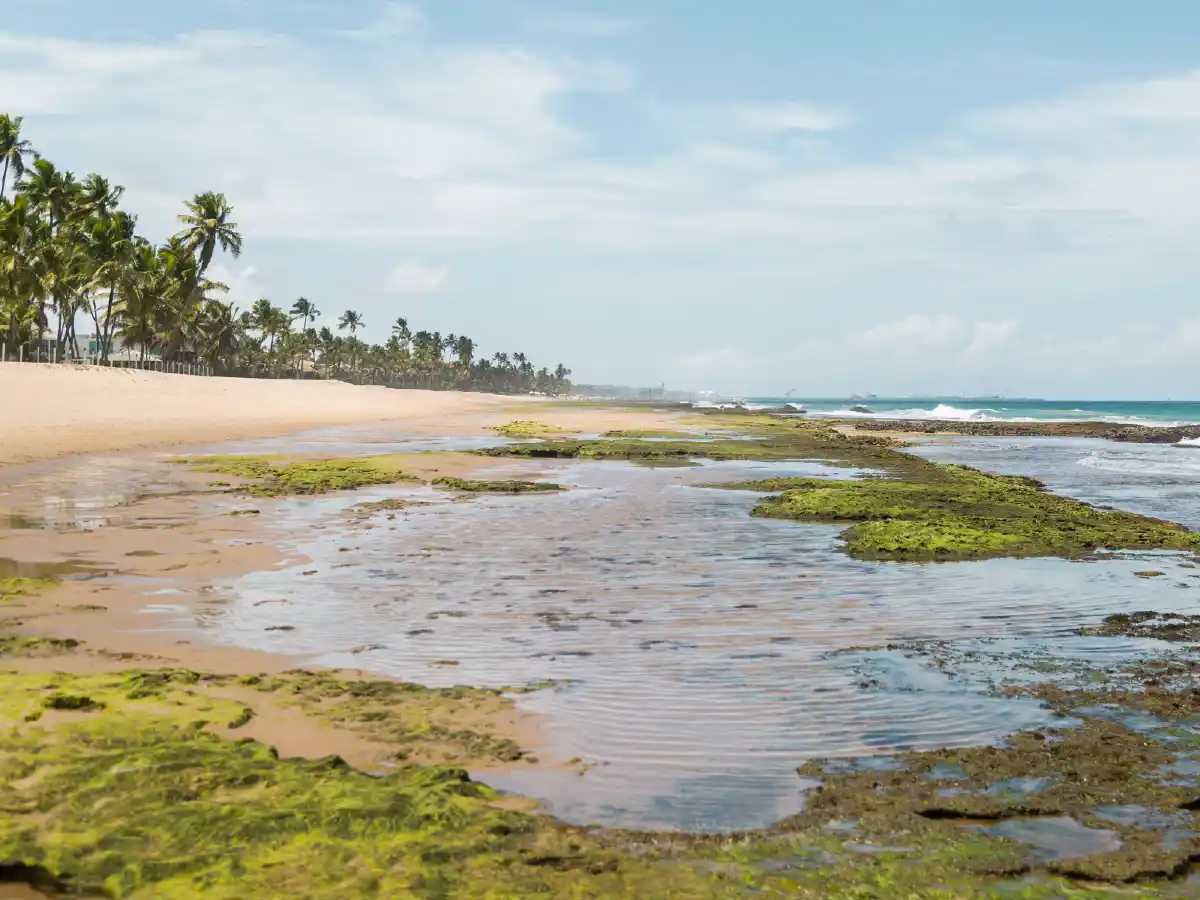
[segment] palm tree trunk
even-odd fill
[[[4,163],[3,175],[0,179],[0,198],[3,198],[5,192],[10,160],[6,155]]]
[[[102,361],[107,362],[109,353],[109,334],[111,327],[111,318],[115,292],[115,277],[110,283],[110,289],[104,323],[104,332],[102,338],[103,343],[102,352]]]

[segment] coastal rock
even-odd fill
[[[861,431],[890,431],[931,434],[954,434],[987,437],[1090,437],[1130,443],[1178,444],[1181,440],[1200,438],[1200,425],[1173,427],[1161,427],[1134,425],[1115,425],[1104,422],[1021,422],[902,419],[872,420],[846,419],[841,422]]]

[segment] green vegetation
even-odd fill
[[[600,437],[607,438],[646,439],[656,438],[660,439],[687,440],[696,436],[686,432],[674,430],[630,429],[628,430],[616,430],[603,433]]]
[[[320,494],[369,486],[409,482],[417,480],[399,470],[397,457],[388,456],[285,462],[262,456],[213,456],[180,459],[175,462],[192,465],[197,471],[235,476],[253,482],[245,487],[252,495],[266,497]],[[241,515],[251,511],[239,511]]]
[[[60,655],[75,649],[81,643],[73,639],[66,639],[35,637],[6,634],[0,634],[0,656],[23,657],[48,656]],[[0,685],[4,681],[0,677]]]
[[[845,849],[843,836],[814,827],[722,837],[587,831],[505,807],[499,795],[455,767],[407,765],[385,776],[365,776],[335,757],[318,760],[282,759],[266,744],[217,736],[209,728],[243,726],[251,720],[242,704],[205,691],[205,677],[177,669],[100,676],[8,675],[0,711],[0,861],[47,887],[119,898],[381,898],[744,898],[749,896],[844,899],[944,900],[975,897],[1092,898],[1104,895],[1050,878],[1031,882],[1018,893],[997,878],[1030,868],[1013,846],[950,828],[924,828],[905,835],[905,846],[871,855]],[[294,691],[316,705],[323,691],[359,700],[376,689],[337,687],[332,677],[300,675],[253,685],[263,690]],[[1130,889],[1128,897],[1158,896],[1151,890]]]
[[[345,680],[331,673],[302,671],[241,678],[162,668],[96,675],[3,673],[0,697],[0,864],[8,878],[32,881],[48,891],[136,900],[187,898],[504,898],[800,898],[804,900],[950,900],[954,898],[1099,900],[1110,895],[1103,887],[1076,886],[1066,875],[1105,881],[1154,879],[1198,850],[1193,837],[1165,848],[1159,831],[1116,825],[1127,845],[1114,854],[1096,854],[1059,865],[1008,841],[961,829],[952,813],[1016,815],[1020,805],[988,792],[994,778],[1065,771],[1067,782],[1038,801],[1047,814],[1064,809],[1090,824],[1086,803],[1129,801],[1168,811],[1190,801],[1186,787],[1147,780],[1172,755],[1107,721],[1053,735],[1019,735],[1011,747],[910,754],[900,775],[873,771],[866,777],[819,772],[825,785],[811,795],[805,813],[766,831],[734,835],[673,835],[575,828],[523,811],[452,764],[419,765],[419,760],[520,761],[520,748],[492,732],[489,724],[511,707],[502,692],[461,687],[433,690],[406,683]],[[394,749],[398,767],[382,777],[357,772],[340,759],[281,759],[271,747],[238,735],[254,722],[253,693]],[[977,802],[936,796],[935,764],[953,759],[963,770],[951,783],[983,796]],[[1148,899],[1166,896],[1169,881],[1124,886],[1121,896]],[[19,637],[16,644],[34,653],[70,651],[76,645]]]
[[[49,578],[21,577],[0,578],[0,602],[34,594],[53,587],[58,584],[57,579]]]
[[[542,438],[563,435],[572,433],[559,428],[536,421],[526,420],[519,420],[496,426],[489,426],[489,430],[494,431],[506,437],[517,439]]]
[[[480,358],[476,342],[468,336],[411,330],[405,318],[397,318],[385,343],[370,345],[356,335],[366,324],[360,312],[346,309],[332,326],[318,326],[322,314],[313,301],[301,297],[286,311],[264,297],[244,312],[218,298],[229,287],[208,277],[217,250],[239,257],[244,245],[232,206],[224,194],[205,192],[185,202],[177,233],[158,246],[136,233],[137,217],[119,207],[125,189],[94,173],[82,181],[40,156],[22,135],[23,119],[0,113],[0,153],[4,158],[0,187],[0,329],[9,359],[84,359],[126,366],[198,365],[220,374],[260,377],[323,377],[394,386],[524,393],[560,394],[570,390],[569,368],[538,368],[521,352]],[[90,344],[76,333],[75,322],[81,315],[90,319],[95,332]]]
[[[505,493],[509,494],[559,492],[567,489],[563,486],[555,483],[514,480],[470,480],[453,477],[438,477],[433,480],[431,484],[447,490],[469,493]]]
[[[1080,634],[1091,636],[1120,636],[1158,639],[1168,641],[1200,642],[1200,616],[1170,613],[1161,613],[1150,610],[1107,616],[1099,626],[1081,629]]]
[[[470,687],[430,688],[415,684],[381,680],[345,680],[326,672],[300,670],[279,675],[239,678],[237,683],[274,696],[283,705],[292,705],[343,730],[349,730],[396,747],[395,759],[427,761],[433,759],[457,764],[511,762],[522,759],[525,754],[513,740],[495,737],[487,726],[513,709],[505,691]],[[209,680],[222,683],[228,680],[207,676]],[[464,719],[478,724],[469,728]]]
[[[565,440],[509,445],[475,451],[482,455],[497,457],[636,460],[660,460],[705,458],[719,460],[783,460],[800,458],[802,453],[825,454],[834,459],[839,447],[825,445],[820,441],[803,440],[809,435],[798,435],[794,438],[754,440],[723,439],[710,441],[656,441],[632,439]]]
[[[1028,478],[994,475],[959,466],[929,464],[923,481],[861,480],[856,481],[792,480],[780,495],[766,499],[754,511],[754,515],[814,522],[854,523],[843,536],[847,553],[862,559],[963,559],[1005,556],[1082,556],[1100,549],[1200,549],[1200,535],[1178,525],[1126,512],[1096,509],[1088,504],[1046,492],[1040,484]],[[765,483],[766,490],[778,490],[780,481]]]

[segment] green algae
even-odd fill
[[[0,634],[0,657],[31,657],[60,655],[74,650],[80,646],[80,642],[74,639],[64,638],[53,638]]]
[[[462,721],[465,712],[482,724],[511,710],[513,705],[504,691],[469,687],[431,688],[411,683],[381,680],[345,680],[325,672],[300,670],[279,675],[245,677],[237,683],[261,692],[277,694],[285,705],[292,705],[332,725],[396,746],[398,759],[433,756],[459,764],[515,762],[526,754],[512,739],[496,737],[485,728],[465,726]]]
[[[664,439],[685,440],[696,437],[688,432],[674,430],[630,429],[614,430],[602,433],[601,438],[648,439]]]
[[[520,480],[472,480],[446,476],[433,479],[432,484],[442,489],[466,493],[499,493],[510,494],[560,492],[567,489],[563,486],[555,483]]]
[[[527,439],[542,438],[573,433],[560,428],[537,421],[527,420],[519,420],[496,426],[489,426],[489,430],[493,431],[503,436],[515,439]]]
[[[293,495],[311,495],[417,480],[399,470],[397,457],[391,456],[322,459],[287,462],[264,456],[212,456],[174,460],[194,467],[197,471],[235,476],[250,482],[244,489],[252,495],[271,498]]]
[[[423,898],[729,898],[755,896],[845,900],[948,900],[952,898],[1090,898],[1102,895],[1055,878],[1025,883],[1005,878],[1028,870],[1008,843],[943,828],[903,836],[908,852],[854,853],[818,825],[735,835],[696,836],[580,829],[506,807],[497,791],[474,782],[458,767],[408,765],[382,776],[363,775],[335,757],[318,760],[284,759],[263,743],[218,736],[207,729],[211,723],[234,728],[250,721],[246,705],[213,691],[230,685],[288,695],[325,712],[343,702],[389,703],[431,693],[412,684],[343,681],[328,673],[302,672],[235,680],[178,669],[137,671],[104,676],[4,675],[0,736],[0,866],[59,889],[118,898]],[[468,705],[496,693],[456,687],[439,693],[441,699]],[[1137,889],[1129,896],[1157,896]]]
[[[46,577],[9,577],[0,579],[0,602],[36,594],[54,587],[59,583],[58,579]]]
[[[1080,629],[1078,633],[1088,636],[1118,636],[1157,639],[1176,642],[1200,642],[1200,616],[1144,610],[1125,614],[1117,614],[1106,617],[1100,625]]]
[[[1102,509],[1046,491],[1040,483],[1028,478],[989,474],[961,466],[928,464],[921,481],[898,481],[873,478],[853,481],[795,480],[778,496],[767,498],[754,509],[753,515],[813,522],[854,523],[842,534],[846,551],[857,558],[914,560],[971,559],[1005,556],[1085,556],[1101,549],[1162,549],[1191,550],[1200,547],[1200,535],[1176,524],[1121,511]],[[768,490],[778,488],[778,481],[763,486]]]

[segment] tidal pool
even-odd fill
[[[1002,639],[1016,648],[1069,637],[1079,626],[1131,607],[1183,612],[1191,595],[1181,579],[1138,580],[1132,572],[1179,564],[1170,554],[1130,554],[1093,562],[1042,559],[918,565],[853,561],[838,550],[838,528],[749,517],[757,495],[698,487],[704,483],[799,475],[847,477],[846,471],[809,463],[705,463],[695,468],[646,468],[611,462],[545,463],[546,478],[573,487],[561,494],[456,500],[423,487],[359,491],[354,496],[285,501],[276,514],[283,551],[312,562],[247,575],[217,586],[229,602],[205,610],[204,623],[216,640],[303,655],[316,664],[369,669],[428,684],[516,685],[553,680],[558,686],[522,701],[545,714],[548,749],[559,759],[579,758],[591,766],[585,773],[516,772],[487,779],[499,787],[538,797],[552,813],[571,821],[642,827],[730,829],[765,825],[799,809],[807,786],[794,768],[814,756],[865,757],[899,750],[988,744],[1019,728],[1045,725],[1051,717],[1036,701],[990,697],[981,685],[908,662],[874,667],[885,675],[866,680],[843,650],[898,641]],[[354,524],[343,514],[352,504],[391,497],[425,500],[427,504]]]

